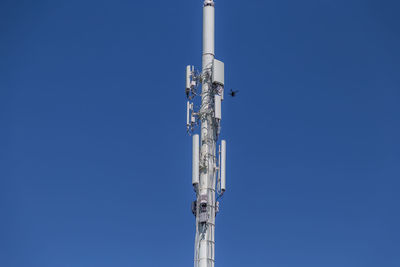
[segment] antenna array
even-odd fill
[[[186,66],[186,86],[185,91],[187,99],[187,132],[192,136],[193,142],[192,182],[196,195],[196,200],[192,202],[192,212],[196,218],[195,254],[194,261],[194,267],[214,267],[215,259],[215,218],[220,209],[218,199],[224,194],[226,187],[226,141],[222,140],[218,147],[217,155],[217,144],[221,129],[222,109],[222,102],[224,98],[224,63],[216,59],[214,51],[215,27],[215,12],[213,0],[205,0],[203,7],[203,40],[202,71],[198,71],[191,65]],[[201,96],[200,105],[196,107],[197,96]],[[201,83],[201,92],[197,89]],[[199,127],[200,135],[196,133]]]

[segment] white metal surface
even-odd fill
[[[223,140],[221,142],[221,167],[220,165],[221,171],[221,188],[222,194],[226,189],[226,142],[227,141]]]
[[[221,96],[216,94],[214,97],[215,114],[215,118],[221,120],[222,115],[221,112]]]
[[[191,123],[193,123],[193,125],[196,121],[196,116],[195,118],[193,111],[191,114]]]
[[[215,41],[214,43],[215,33],[215,10],[213,5],[210,5],[205,3],[205,5],[203,8],[203,56],[206,54],[210,54],[214,57],[214,47]],[[212,63],[213,58],[207,58],[208,63]],[[207,67],[211,67],[211,64],[210,66]]]
[[[187,101],[187,127],[189,127],[190,123],[189,125],[190,121],[190,103],[191,102]]]
[[[205,161],[205,167],[200,175],[199,192],[200,195],[208,194],[208,206],[207,210],[208,216],[208,220],[206,224],[199,224],[199,216],[196,217],[196,236],[198,251],[197,258],[195,258],[195,267],[214,267],[214,263],[215,259],[214,255],[215,247],[214,249],[215,242],[214,238],[215,228],[215,169],[216,139],[215,135],[216,131],[215,125],[213,122],[213,107],[211,104],[213,100],[212,93],[212,85],[211,81],[212,71],[212,65],[214,57],[215,19],[215,11],[213,1],[205,0],[203,10],[203,45],[202,68],[202,72],[207,77],[202,84],[202,89],[201,112],[206,115],[202,117],[201,124],[201,154],[200,158]]]
[[[186,68],[186,89],[188,89],[189,90],[191,86],[191,67],[189,64]]]
[[[192,158],[193,162],[192,163],[192,183],[196,188],[199,183],[199,156],[200,158],[199,149],[199,136],[200,135],[197,134],[193,135],[193,143],[192,154],[193,152]]]
[[[223,62],[216,59],[214,59],[213,62],[212,69],[213,67],[212,74],[212,82],[223,86],[224,84],[224,64]]]
[[[222,118],[221,103],[223,96],[224,74],[224,63],[214,59],[215,37],[215,12],[213,0],[204,0],[203,13],[203,40],[202,69],[199,75],[195,74],[194,68],[190,66],[187,67],[187,74],[186,89],[189,88],[192,95],[186,97],[193,102],[188,104],[188,115],[187,120],[190,125],[190,130],[193,131],[194,126],[198,125],[196,119],[200,120],[200,135],[193,135],[193,160],[192,183],[196,192],[196,200],[193,205],[193,213],[195,213],[196,219],[195,253],[194,262],[194,267],[214,267],[215,257],[215,219],[217,208],[216,193],[221,195],[225,188],[225,152],[226,144],[223,140],[221,144],[223,152],[221,150],[218,167],[217,160],[216,149],[220,126],[220,122]],[[201,102],[199,111],[194,111],[194,98],[197,94],[196,83],[201,83]],[[218,172],[218,190],[216,190],[217,176]],[[222,165],[223,167],[223,178],[222,177]]]

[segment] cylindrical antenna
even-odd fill
[[[191,80],[190,84],[191,88],[196,86],[195,73],[195,69],[193,65],[191,66],[191,70],[190,77],[191,75],[190,80]]]
[[[205,5],[203,11],[203,55],[209,54],[210,55],[214,56],[215,36],[215,10],[212,1],[205,1]],[[211,67],[212,63],[212,59],[211,58],[211,62],[206,62],[211,64],[210,65],[206,67]]]
[[[191,84],[190,86],[191,82],[191,67],[189,64],[186,68],[186,90],[190,90]]]
[[[214,109],[215,117],[215,118],[221,120],[222,115],[221,112],[221,96],[217,94],[215,94],[214,99],[215,111]]]
[[[219,145],[218,148],[218,171],[217,176],[218,174],[217,181],[217,192],[220,196],[221,194],[221,145]]]
[[[200,135],[196,134],[194,135],[193,136],[193,147],[192,151],[193,155],[192,156],[193,160],[192,165],[192,183],[195,188],[199,183],[199,159],[200,155],[199,150],[199,136]]]
[[[221,142],[221,179],[221,194],[223,194],[225,192],[226,188],[226,142],[227,141],[223,140]]]
[[[190,103],[191,102],[187,101],[187,127],[189,127],[190,123]]]

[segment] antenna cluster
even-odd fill
[[[204,155],[200,162],[199,138],[199,134],[193,134],[195,131],[195,127],[199,125],[202,118],[206,119],[207,115],[210,114],[213,121],[213,124],[217,130],[215,138],[203,138],[203,141],[211,143],[217,141],[221,129],[220,124],[222,117],[222,102],[224,98],[224,62],[214,59],[213,59],[211,68],[208,68],[200,74],[196,72],[193,65],[188,65],[186,68],[186,85],[185,92],[187,99],[187,131],[189,135],[193,135],[193,160],[192,183],[196,193],[199,182],[199,173],[200,169],[208,168],[207,164],[209,155]],[[222,140],[218,150],[218,160],[214,161],[219,163],[214,167],[218,176],[217,183],[217,193],[220,197],[225,191],[225,175],[226,141]],[[212,90],[202,94],[203,98],[206,97],[213,101],[205,101],[196,112],[194,102],[198,93],[198,83],[210,83]]]
[[[218,200],[224,193],[226,189],[226,141],[222,140],[218,145],[218,140],[221,131],[222,109],[222,102],[224,98],[224,63],[216,59],[214,50],[215,46],[215,9],[213,0],[205,0],[203,7],[203,42],[202,65],[201,71],[197,71],[193,65],[186,66],[186,83],[185,92],[187,99],[187,107],[186,126],[188,134],[192,136],[192,150],[193,154],[192,169],[192,184],[196,194],[196,200],[192,202],[192,212],[195,216],[196,220],[195,253],[194,260],[194,267],[214,267],[215,261],[215,218],[220,209]]]
[[[220,122],[222,118],[222,114],[221,103],[224,98],[224,62],[214,59],[212,62],[212,67],[207,69],[200,74],[195,69],[193,65],[188,65],[186,68],[186,84],[185,93],[188,100],[187,103],[187,130],[190,135],[194,132],[195,126],[199,125],[199,119],[202,115],[212,114],[218,126],[218,130],[217,135],[219,135],[220,129]],[[201,105],[197,112],[195,109],[194,101],[198,93],[198,84],[203,83],[207,83],[210,79],[212,86],[212,90],[206,94],[213,95],[213,101],[209,101]],[[213,104],[215,106],[209,106]]]

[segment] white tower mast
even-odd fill
[[[226,142],[222,140],[218,150],[219,160],[217,158],[217,142],[220,130],[221,112],[221,101],[223,100],[224,76],[224,63],[215,59],[214,43],[215,31],[215,12],[213,0],[205,0],[203,10],[203,40],[202,71],[198,75],[195,71],[193,66],[187,66],[186,79],[186,94],[188,98],[187,109],[187,124],[188,132],[191,133],[195,131],[194,127],[200,123],[201,144],[199,148],[199,135],[193,134],[193,162],[192,183],[196,192],[196,200],[192,204],[192,211],[196,218],[195,254],[194,261],[194,267],[214,267],[215,259],[215,219],[216,215],[219,210],[219,204],[216,200],[216,195],[221,196],[225,190],[225,174]],[[197,94],[197,84],[202,83],[201,94],[201,103],[198,111],[195,113],[194,99]]]

